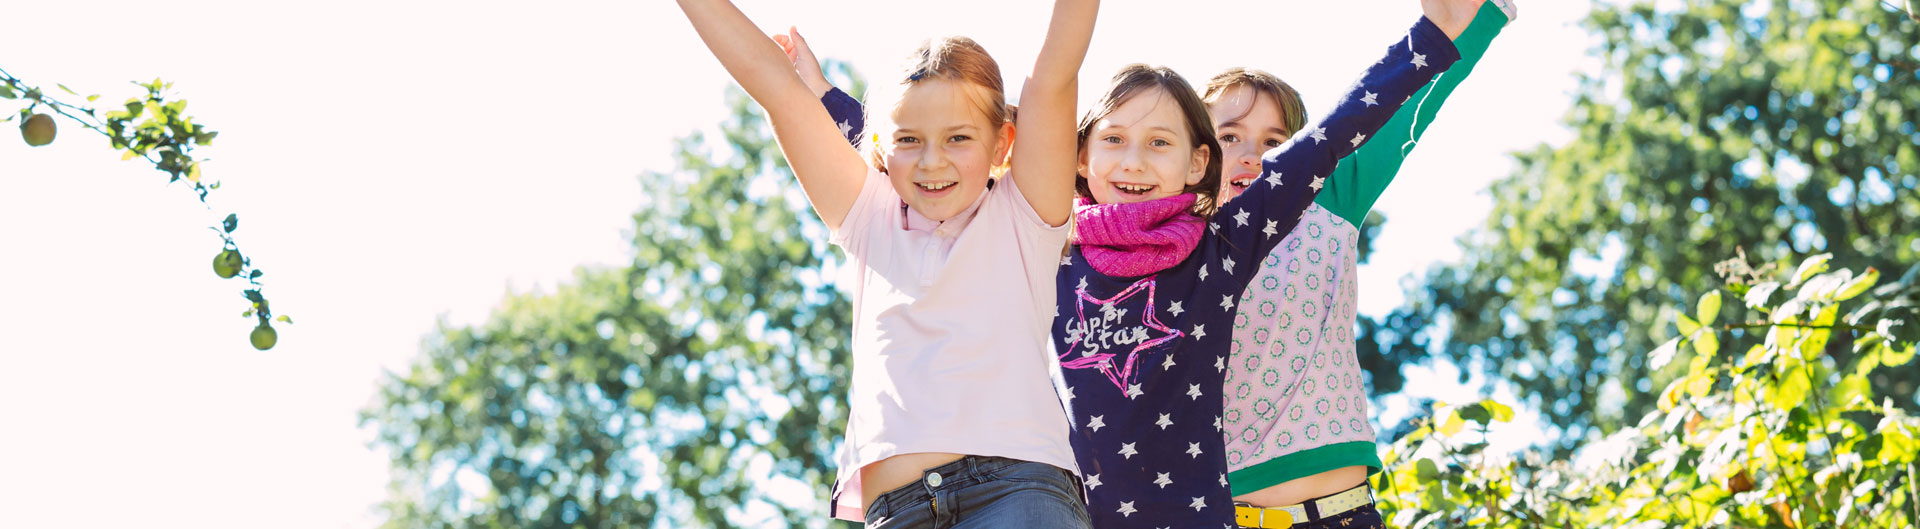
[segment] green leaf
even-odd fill
[[[56,83],[56,86],[60,88],[63,91],[67,92],[68,94],[78,96],[79,94],[63,84]]]
[[[0,98],[9,99],[17,99],[18,95],[10,86],[0,85]]]
[[[222,227],[225,232],[232,233],[237,227],[237,214],[230,214],[224,218],[222,222]]]
[[[1832,254],[1828,253],[1824,253],[1809,257],[1801,263],[1794,275],[1794,281],[1789,287],[1795,287],[1809,278],[1827,270]]]
[[[1838,292],[1832,296],[1834,301],[1845,301],[1853,298],[1873,287],[1878,281],[1880,273],[1877,269],[1869,267],[1863,274],[1840,286]]]
[[[1719,343],[1716,332],[1711,330],[1706,330],[1691,342],[1697,355],[1704,357],[1710,357],[1714,356],[1718,353]]]
[[[280,315],[276,317],[275,316],[275,320],[292,325],[293,321],[288,315]]]
[[[1495,400],[1489,399],[1481,402],[1480,405],[1487,409],[1491,415],[1492,419],[1497,422],[1507,422],[1512,420],[1514,413],[1512,408]]]
[[[1711,325],[1716,321],[1721,307],[1721,293],[1717,290],[1708,293],[1700,297],[1697,303],[1697,317],[1700,323],[1704,325]]]
[[[1894,367],[1903,366],[1912,361],[1915,356],[1916,348],[1915,344],[1904,344],[1904,348],[1889,343],[1880,360],[1883,366]]]
[[[1423,459],[1415,461],[1415,474],[1417,478],[1423,482],[1430,483],[1438,479],[1441,474],[1433,459]]]
[[[1486,425],[1491,422],[1491,415],[1487,409],[1478,403],[1460,408],[1459,412],[1461,419]]]
[[[1676,323],[1679,333],[1683,337],[1692,337],[1702,326],[1692,318],[1683,313],[1678,313]]]

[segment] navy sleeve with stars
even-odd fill
[[[1269,253],[1289,233],[1315,199],[1340,160],[1360,148],[1405,103],[1438,74],[1460,59],[1460,54],[1445,33],[1423,16],[1401,41],[1392,46],[1384,58],[1369,68],[1359,82],[1349,88],[1334,110],[1318,122],[1307,125],[1284,144],[1263,155],[1263,176],[1253,182],[1242,196],[1224,205],[1213,217],[1211,229],[1225,238],[1208,237],[1210,243],[1226,243],[1226,257],[1248,266]]]
[[[835,86],[821,98],[821,102],[847,139],[856,148],[860,147],[865,126],[864,115],[864,108],[860,102]]]
[[[1093,527],[1233,527],[1234,517],[1221,425],[1223,380],[1239,297],[1253,276],[1258,260],[1278,244],[1316,197],[1315,177],[1322,178],[1392,117],[1398,106],[1459,57],[1451,42],[1435,25],[1423,19],[1364,76],[1326,119],[1265,156],[1265,177],[1211,219],[1210,233],[1188,258],[1171,268],[1142,277],[1103,276],[1087,262],[1076,244],[1064,258],[1057,287],[1058,308],[1049,336],[1059,360],[1061,389],[1073,428],[1070,438],[1082,473]]]

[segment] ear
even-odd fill
[[[1186,184],[1190,186],[1199,184],[1205,176],[1207,166],[1211,159],[1212,154],[1209,147],[1205,145],[1200,145],[1193,150],[1190,168],[1190,172],[1186,179]]]
[[[1089,166],[1088,150],[1083,146],[1077,150],[1077,175],[1082,178],[1091,178]]]
[[[1014,142],[1016,134],[1016,129],[1013,123],[1009,122],[1001,124],[1000,130],[999,139],[995,147],[995,159],[999,161],[999,165],[1003,166],[1010,163],[1011,148]]]

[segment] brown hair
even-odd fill
[[[938,79],[961,82],[976,86],[972,103],[985,117],[989,124],[995,126],[1013,121],[1015,108],[1005,102],[1004,85],[1001,71],[996,61],[974,40],[960,35],[926,40],[910,55],[898,85],[902,90],[922,81]],[[870,120],[866,134],[870,140],[869,158],[874,167],[882,172],[886,172],[884,151],[879,146],[880,120]],[[996,173],[1005,168],[997,167]]]
[[[1209,151],[1208,161],[1201,181],[1185,188],[1182,193],[1192,193],[1198,196],[1193,208],[1194,213],[1203,217],[1210,216],[1218,207],[1218,197],[1222,168],[1222,155],[1207,108],[1191,85],[1181,76],[1169,68],[1150,66],[1136,63],[1124,67],[1112,78],[1109,89],[1079,123],[1078,145],[1083,152],[1095,124],[1132,98],[1155,88],[1165,91],[1179,106],[1188,124],[1188,131],[1196,149],[1206,147]],[[1081,196],[1093,198],[1086,175],[1078,175],[1076,179],[1076,192]]]
[[[1209,80],[1202,96],[1203,101],[1209,105],[1215,104],[1229,89],[1239,86],[1248,86],[1258,94],[1264,94],[1273,98],[1279,107],[1282,123],[1291,134],[1299,132],[1306,124],[1307,116],[1302,100],[1298,92],[1287,83],[1270,73],[1261,70],[1238,67],[1226,70]],[[1238,116],[1225,121],[1235,121],[1245,116]]]

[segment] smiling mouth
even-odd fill
[[[1122,194],[1128,196],[1144,196],[1152,192],[1158,186],[1143,184],[1122,184],[1116,183],[1112,186]]]
[[[933,192],[943,191],[957,184],[957,182],[952,182],[916,182],[915,185],[926,191]]]
[[[1237,190],[1243,191],[1251,185],[1255,179],[1256,175],[1250,174],[1237,175],[1228,181],[1230,185]]]

